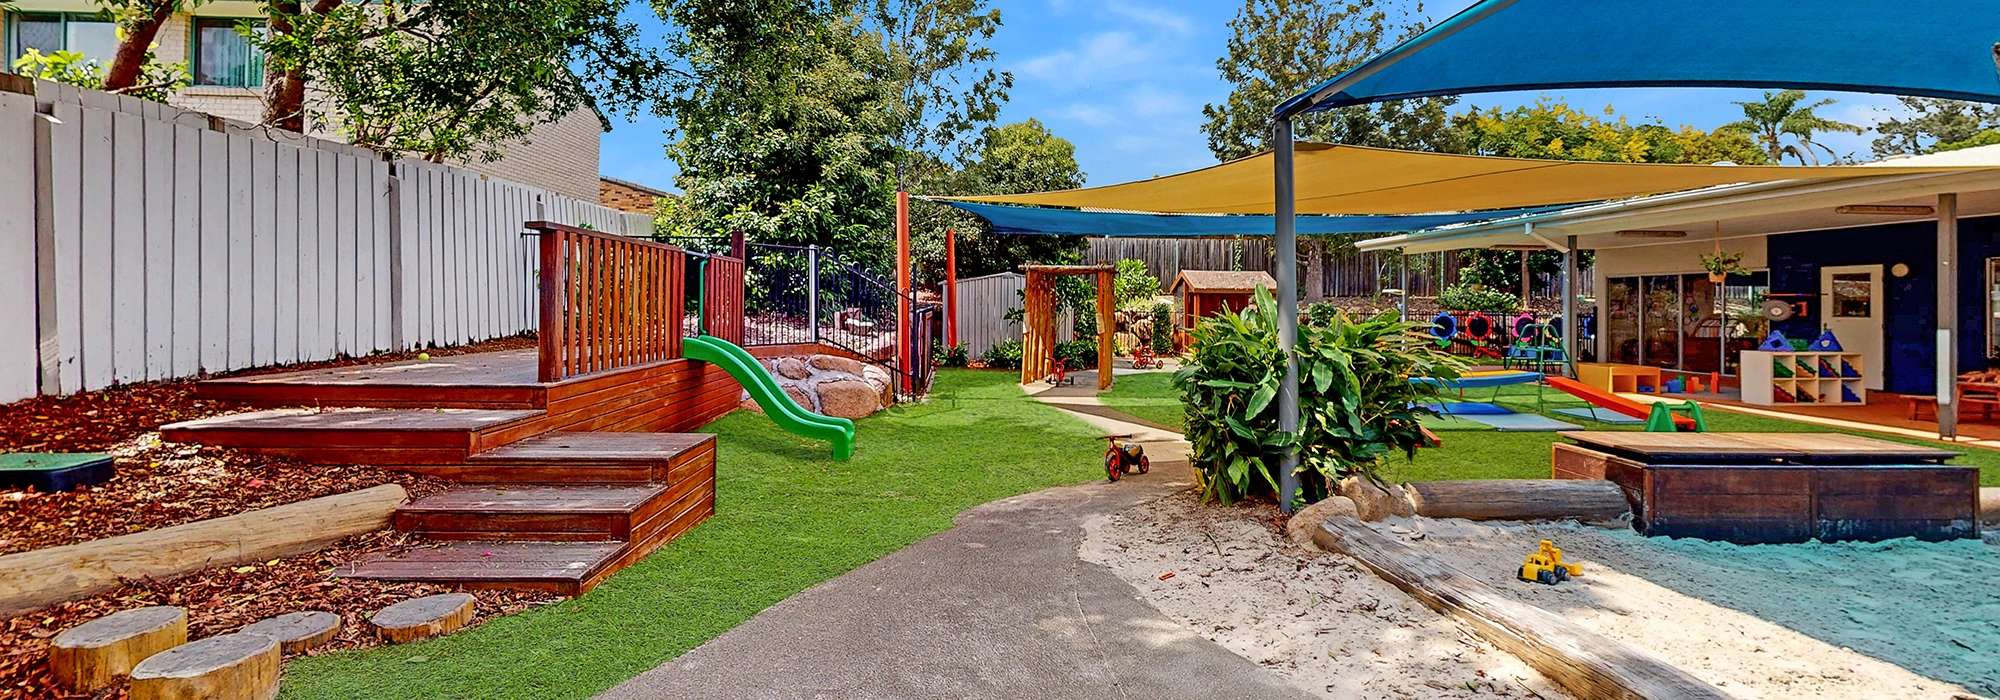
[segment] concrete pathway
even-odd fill
[[[1160,614],[1106,568],[1077,559],[1084,520],[1134,507],[1192,486],[1178,434],[1118,420],[1093,398],[1094,377],[1078,376],[1078,387],[1043,388],[1038,396],[1111,433],[1140,433],[1155,457],[1151,475],[1051,489],[982,505],[958,516],[955,527],[785,600],[711,641],[604,694],[600,698],[1143,698],[1147,700],[1308,697],[1302,690]]]

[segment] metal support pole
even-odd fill
[[[809,328],[812,340],[815,344],[821,341],[820,317],[819,312],[819,246],[811,244],[808,248],[808,305]]]
[[[1405,252],[1399,252],[1401,273],[1400,288],[1402,292],[1399,296],[1399,304],[1398,302],[1400,320],[1406,323],[1409,319],[1409,300],[1410,296],[1409,271],[1409,254]]]
[[[1279,428],[1284,431],[1297,433],[1300,423],[1298,366],[1293,352],[1298,336],[1298,307],[1293,126],[1290,118],[1278,118],[1273,123],[1276,266],[1278,345],[1286,360],[1285,375],[1278,394]],[[1294,447],[1286,452],[1280,470],[1280,506],[1282,513],[1292,513],[1300,485],[1298,449]]]
[[[1956,437],[1957,407],[1955,402],[1957,367],[1956,333],[1958,320],[1958,246],[1957,193],[1938,194],[1936,332],[1936,411],[1939,438],[1952,439]]]
[[[1576,236],[1569,236],[1566,240],[1566,250],[1564,257],[1561,287],[1562,301],[1563,327],[1561,338],[1563,356],[1567,365],[1573,367],[1577,361],[1576,349],[1580,331],[1577,306],[1580,289],[1579,266]]]

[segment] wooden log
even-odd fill
[[[1418,515],[1434,518],[1461,518],[1473,520],[1547,520],[1574,519],[1589,522],[1617,520],[1629,514],[1629,506],[1621,489],[1610,481],[1521,479],[1517,480],[1499,479],[1408,483],[1404,488]]]
[[[407,643],[448,634],[468,624],[473,619],[475,598],[467,593],[450,593],[422,597],[404,601],[387,607],[371,616],[370,621],[382,638],[391,643]]]
[[[283,614],[247,625],[238,631],[244,634],[252,634],[270,637],[277,641],[285,654],[298,654],[326,644],[337,636],[341,628],[341,618],[333,613],[321,611],[307,611]]]
[[[1490,643],[1518,657],[1580,699],[1663,699],[1689,700],[1730,698],[1724,692],[1647,652],[1598,635],[1548,611],[1506,597],[1488,585],[1380,533],[1357,519],[1338,515],[1323,522],[1313,536],[1320,547],[1352,556],[1384,579],[1435,610],[1460,617]]]
[[[267,636],[234,633],[215,636],[170,649],[148,658],[132,671],[131,700],[272,700],[278,692],[281,657],[279,642]]]
[[[52,675],[59,686],[79,694],[89,694],[114,685],[121,679],[128,676],[140,662],[158,653],[185,643],[187,638],[187,614],[182,608],[168,606],[156,606],[131,609],[101,617],[69,629],[55,637],[49,648],[49,662]]]
[[[408,496],[398,484],[385,485],[240,514],[76,544],[0,556],[0,619],[42,607],[115,589],[128,579],[163,580],[206,568],[259,562],[312,551],[340,539],[389,527],[391,514]]]

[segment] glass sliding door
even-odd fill
[[[1639,284],[1637,277],[1607,278],[1604,293],[1605,317],[1600,325],[1600,330],[1604,335],[1605,361],[1610,363],[1639,364],[1640,330],[1639,326],[1640,308],[1638,288]]]
[[[1680,344],[1681,362],[1678,368],[1690,372],[1719,372],[1722,366],[1724,322],[1719,301],[1719,285],[1711,281],[1706,274],[1681,275],[1681,309],[1682,315]]]
[[[1768,333],[1768,323],[1760,309],[1769,292],[1768,271],[1757,271],[1752,273],[1729,275],[1722,287],[1718,302],[1724,324],[1723,374],[1738,375],[1741,352],[1755,349]]]
[[[1642,278],[1641,341],[1639,364],[1666,368],[1678,368],[1682,362],[1680,345],[1682,310],[1679,275],[1657,275]]]

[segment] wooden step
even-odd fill
[[[622,541],[646,538],[646,527],[659,527],[655,519],[672,501],[667,484],[641,485],[541,486],[464,486],[402,506],[394,514],[396,529],[442,540]]]
[[[337,575],[350,578],[454,584],[475,588],[519,588],[551,591],[559,595],[578,595],[595,585],[628,547],[624,542],[513,542],[470,540],[443,542],[435,546],[419,547],[396,555],[370,555],[338,568]]]
[[[339,408],[335,409],[288,408],[226,415],[162,426],[161,431],[165,440],[249,449],[317,463],[356,463],[381,465],[462,463],[472,452],[516,439],[522,431],[531,431],[544,410]]]
[[[705,469],[712,473],[716,446],[714,435],[691,433],[551,432],[473,454],[460,465],[429,467],[413,466],[408,469],[468,483],[609,484],[678,483],[676,473],[691,473]]]

